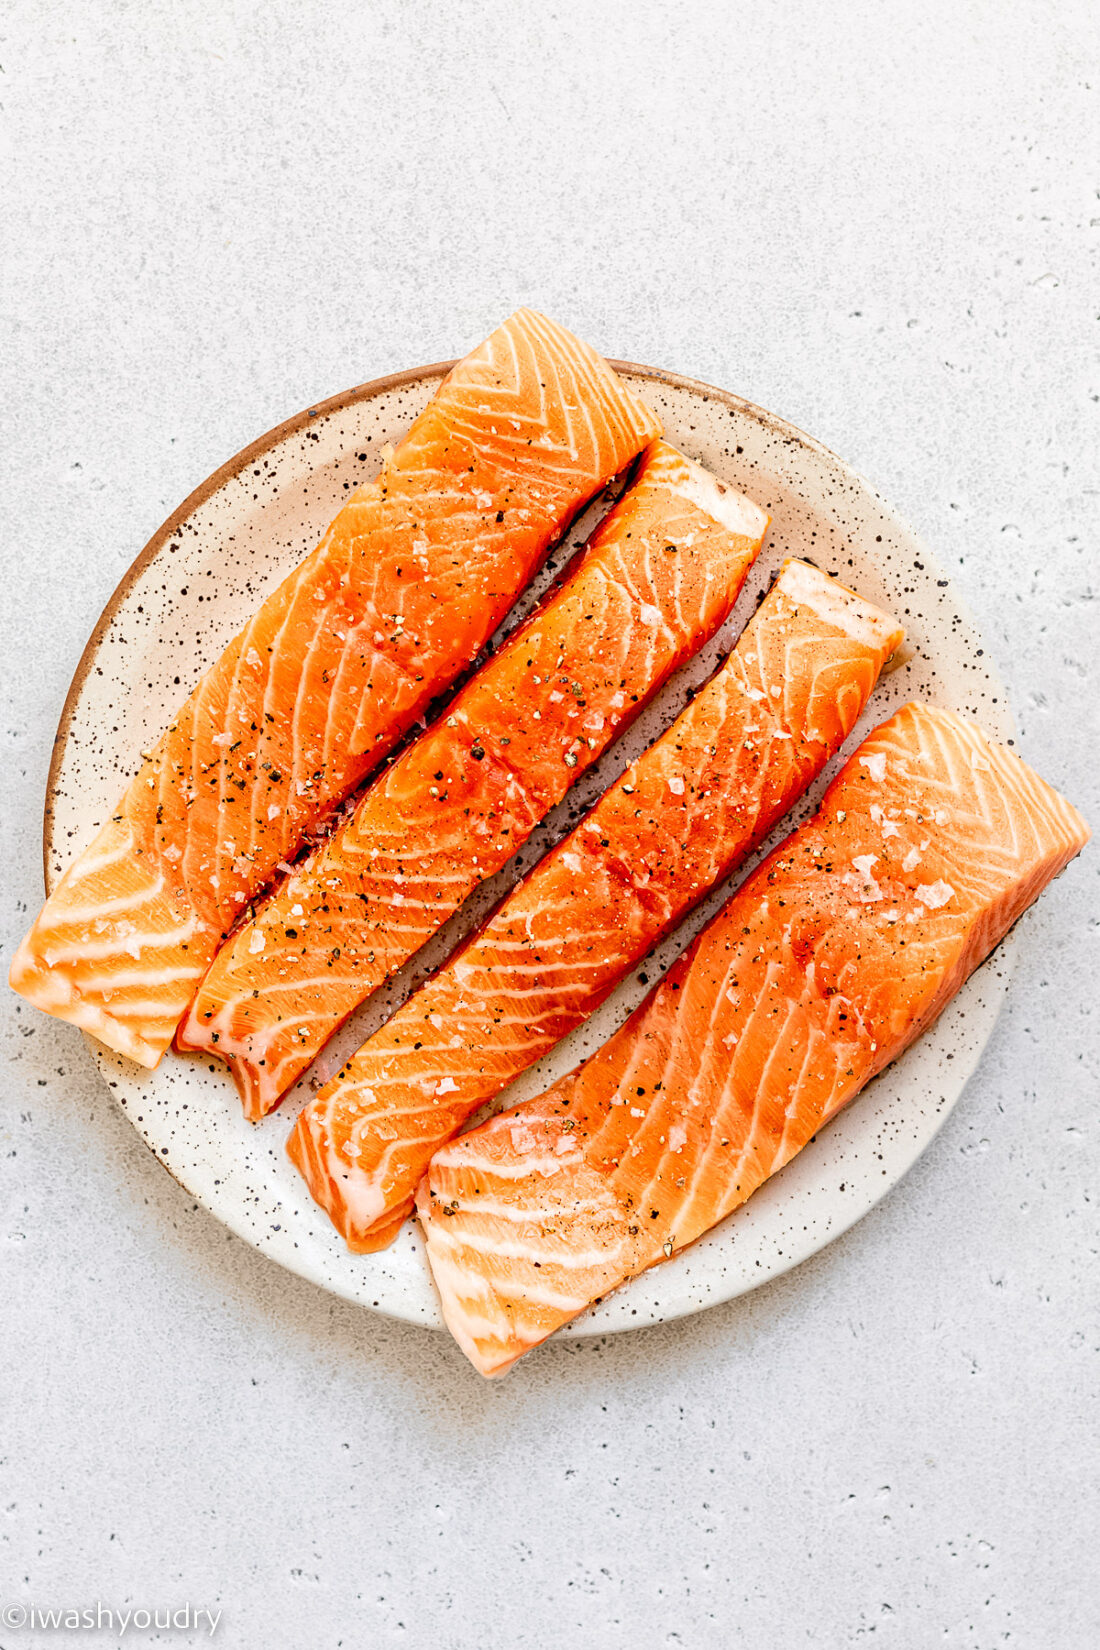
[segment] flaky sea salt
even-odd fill
[[[941,879],[932,884],[926,884],[918,885],[914,891],[915,897],[923,904],[932,909],[937,909],[944,905],[954,897],[955,891],[951,886]]]

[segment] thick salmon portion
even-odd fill
[[[67,871],[13,959],[10,983],[37,1006],[80,1027],[146,1066],[157,1064],[223,936],[301,842],[370,771],[488,639],[540,561],[579,509],[661,431],[657,418],[590,348],[537,313],[520,310],[451,372],[374,481],[355,491],[315,551],[278,588],[202,680],[151,753],[96,839]]]
[[[575,571],[460,693],[448,712],[369,789],[351,817],[218,954],[180,1031],[181,1047],[206,1049],[229,1061],[251,1119],[272,1108],[347,1016],[440,927],[478,883],[499,869],[661,684],[723,622],[764,539],[768,516],[662,441],[647,451],[635,484],[598,528]]]
[[[416,1197],[447,1324],[479,1372],[495,1376],[606,1292],[690,1243],[737,1207],[928,1026],[1026,908],[1084,845],[1090,832],[1073,808],[1011,752],[988,742],[976,727],[951,713],[911,703],[865,741],[828,790],[818,815],[771,854],[604,1049],[541,1097],[478,1128],[439,1150]]]
[[[767,834],[838,749],[861,714],[881,668],[904,634],[892,619],[805,562],[791,561],[784,570],[722,667],[666,733],[614,785],[579,826],[535,868],[464,948],[398,1011],[301,1113],[288,1147],[315,1197],[354,1250],[372,1250],[391,1240],[432,1155],[475,1111],[591,1014],[635,963]]]

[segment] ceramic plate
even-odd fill
[[[377,381],[313,408],[256,442],[200,487],[153,538],[111,599],[82,657],[63,713],[49,782],[45,828],[47,886],[93,835],[128,777],[201,673],[295,562],[311,550],[350,489],[376,472],[381,445],[398,439],[447,371],[446,363]],[[846,750],[908,697],[919,696],[977,718],[994,739],[1012,736],[1013,720],[981,639],[937,561],[864,479],[798,429],[729,394],[669,373],[618,362],[625,379],[657,409],[670,439],[763,505],[774,518],[770,538],[730,620],[713,643],[684,668],[505,871],[484,887],[390,986],[373,997],[319,1061],[322,1081],[565,828],[579,798],[591,800],[670,722],[731,644],[786,555],[807,556],[904,620],[910,641],[906,661],[883,679]],[[563,1332],[570,1335],[602,1334],[674,1317],[745,1292],[800,1262],[849,1227],[896,1183],[940,1128],[979,1058],[1006,990],[1011,949],[1001,946],[930,1031],[743,1208],[687,1252],[631,1283]],[[246,1123],[226,1069],[199,1056],[168,1055],[153,1075],[89,1043],[108,1086],[148,1145],[188,1191],[238,1236],[289,1269],[352,1301],[427,1326],[441,1323],[417,1231],[409,1224],[391,1250],[353,1257],[312,1202],[283,1152],[290,1122],[310,1091],[310,1076],[258,1127]],[[720,889],[589,1021],[505,1093],[506,1102],[536,1094],[605,1040],[724,897]],[[608,503],[598,499],[512,616],[526,611]],[[784,827],[809,813],[836,766],[835,762]]]

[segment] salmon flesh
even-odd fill
[[[479,932],[383,1026],[301,1112],[288,1147],[315,1197],[354,1250],[364,1252],[391,1240],[433,1153],[487,1101],[590,1015],[631,968],[764,838],[840,747],[864,708],[881,667],[903,638],[894,620],[805,562],[790,560],[723,665],[666,733],[629,768],[580,825],[510,894]]]
[[[1075,809],[1009,750],[989,743],[976,726],[947,711],[911,703],[866,739],[830,786],[818,814],[770,854],[655,990],[603,1049],[542,1096],[459,1137],[436,1153],[416,1198],[446,1322],[477,1370],[493,1376],[619,1284],[690,1244],[741,1204],[930,1024],[1028,906],[1084,845],[1089,831]]]
[[[228,1060],[250,1119],[264,1116],[310,1064],[334,1030],[448,919],[477,885],[501,867],[674,670],[716,631],[727,615],[768,530],[766,513],[661,440],[646,451],[635,483],[599,526],[574,571],[458,695],[445,715],[387,769],[341,826],[221,950],[199,990],[179,1037],[181,1047],[206,1050]]]
[[[65,873],[14,956],[11,985],[39,1008],[78,1025],[112,1049],[147,1066],[156,1066],[224,936],[306,838],[367,775],[486,642],[551,546],[581,507],[661,432],[655,415],[589,347],[533,311],[520,310],[452,371],[373,481],[355,490],[313,553],[276,589],[203,678],[151,752],[96,837]]]

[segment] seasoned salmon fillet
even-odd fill
[[[372,1250],[391,1240],[433,1153],[486,1102],[592,1013],[633,965],[762,840],[840,747],[864,708],[882,666],[903,638],[895,621],[806,562],[789,561],[722,667],[669,729],[607,792],[583,822],[505,899],[481,930],[379,1030],[301,1112],[287,1148],[313,1193],[353,1250]]]
[[[727,615],[764,538],[766,513],[661,440],[647,450],[634,484],[596,530],[576,569],[464,688],[444,716],[390,766],[317,853],[237,932],[215,959],[180,1030],[180,1046],[215,1053],[229,1062],[250,1118],[263,1117],[295,1081],[342,1022],[448,919],[477,884],[497,871],[675,669],[715,632]]]
[[[493,1376],[617,1285],[689,1244],[740,1205],[930,1024],[1028,906],[1084,845],[1090,833],[1075,809],[1009,750],[989,743],[976,726],[949,712],[911,703],[866,739],[827,791],[819,813],[771,853],[615,1037],[560,1084],[446,1145],[435,1155],[416,1200],[447,1324],[477,1369]]]
[[[35,1005],[92,1033],[107,1046],[147,1066],[156,1065],[225,934],[301,843],[367,775],[486,642],[554,541],[589,499],[661,432],[656,416],[587,345],[533,311],[521,310],[453,369],[374,481],[356,489],[313,553],[292,572],[201,679],[93,841],[65,873],[12,960],[11,984]]]

